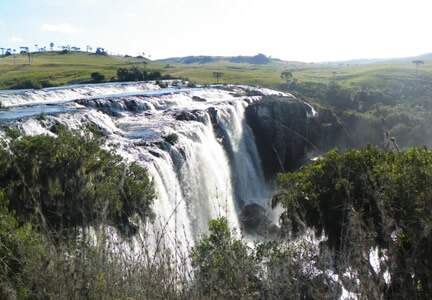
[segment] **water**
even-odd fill
[[[113,147],[126,161],[136,161],[147,169],[154,182],[157,194],[154,206],[157,218],[153,227],[164,234],[168,243],[176,241],[177,246],[185,250],[207,232],[208,221],[221,216],[226,217],[233,229],[240,229],[239,215],[243,206],[254,203],[268,208],[271,192],[265,181],[254,136],[245,119],[245,110],[250,104],[261,100],[262,96],[246,96],[246,91],[250,87],[231,86],[227,89],[213,87],[192,89],[172,86],[166,89],[161,89],[153,83],[132,83],[86,86],[77,86],[45,90],[1,93],[0,100],[8,108],[0,112],[0,121],[7,121],[14,124],[27,135],[51,134],[48,124],[59,123],[71,129],[80,129],[89,123],[99,127],[107,138],[106,147]],[[165,137],[176,134],[177,141],[171,145]],[[282,94],[274,91],[254,88],[264,94]]]
[[[56,114],[62,113],[73,112],[79,110],[75,107],[68,107],[61,105],[35,105],[33,106],[20,106],[2,110],[0,110],[0,122],[11,121],[19,119],[24,118],[35,116],[40,116]]]

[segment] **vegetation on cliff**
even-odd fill
[[[46,294],[39,277],[45,278],[50,285],[49,279],[40,274],[52,276],[52,280],[60,276],[54,268],[60,267],[60,263],[66,263],[68,255],[74,257],[74,251],[83,252],[92,248],[81,247],[86,243],[81,239],[90,227],[97,228],[101,225],[108,225],[116,228],[123,236],[130,236],[136,233],[138,224],[151,219],[153,215],[151,207],[154,197],[153,185],[147,174],[146,170],[136,164],[125,164],[119,156],[101,148],[102,141],[96,134],[88,133],[82,135],[57,127],[56,132],[57,136],[21,136],[15,130],[7,130],[8,140],[2,142],[0,153],[0,283],[0,298],[5,299],[17,297],[21,299],[36,299],[57,298],[57,296]]]
[[[91,226],[102,220],[120,229],[125,233],[131,233],[136,230],[135,225],[129,220],[136,214],[143,219],[151,217],[152,213],[150,207],[154,197],[152,184],[145,170],[136,164],[126,165],[121,158],[108,151],[102,149],[100,139],[79,135],[60,128],[57,132],[57,137],[45,136],[24,137],[14,136],[6,148],[0,149],[0,188],[10,201],[10,206],[21,220],[25,221],[37,216],[45,228],[51,230],[62,230],[85,226]]]
[[[307,228],[313,228],[318,235],[325,234],[327,241],[322,245],[331,249],[334,254],[338,274],[342,277],[348,271],[356,273],[360,283],[359,292],[367,297],[376,299],[384,295],[391,299],[408,298],[426,299],[432,297],[432,287],[430,281],[432,274],[431,258],[432,254],[431,212],[432,198],[432,151],[424,148],[415,148],[402,152],[390,152],[371,147],[360,150],[351,150],[344,153],[332,151],[316,162],[305,166],[297,172],[284,174],[279,177],[280,194],[275,198],[275,203],[281,203],[286,210],[282,218],[285,229],[294,234],[299,234]],[[370,254],[373,250],[378,254],[374,262]]]

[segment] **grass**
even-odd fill
[[[43,53],[34,54],[32,60],[32,64],[28,65],[28,57],[24,55],[16,55],[15,64],[12,56],[0,58],[0,88],[5,89],[10,88],[20,81],[26,80],[43,81],[48,81],[54,85],[60,85],[77,83],[89,81],[91,72],[99,72],[103,74],[109,79],[115,75],[118,68],[123,67],[130,67],[136,65],[141,66],[145,65],[145,59],[128,58],[113,56],[99,56],[82,53],[61,54],[57,53]]]
[[[223,61],[207,64],[168,64],[156,61],[146,64],[144,59],[115,56],[97,56],[92,54],[80,53],[61,54],[57,52],[49,53],[34,53],[32,65],[28,65],[28,58],[24,55],[17,55],[15,61],[13,57],[0,57],[0,89],[12,88],[17,82],[25,80],[46,81],[54,85],[59,85],[89,82],[91,72],[100,72],[108,80],[116,75],[116,70],[120,67],[140,66],[152,70],[158,70],[165,74],[169,74],[181,78],[186,78],[194,82],[202,84],[214,83],[213,72],[224,72],[222,83],[249,84],[257,84],[269,87],[275,87],[284,83],[279,74],[287,68],[292,71],[295,78],[302,82],[328,83],[334,81],[346,87],[359,86],[367,86],[380,88],[397,83],[418,80],[428,82],[432,80],[432,61],[426,61],[424,65],[420,66],[417,78],[415,67],[412,63],[404,62],[389,64],[375,64],[358,66],[354,65],[333,66],[318,64],[308,64],[277,61],[264,65],[239,64]]]

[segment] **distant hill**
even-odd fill
[[[232,57],[216,56],[196,56],[178,57],[170,58],[159,60],[159,62],[167,63],[188,64],[205,64],[219,62],[241,63],[256,64],[258,65],[272,63],[272,59],[263,54],[258,54],[254,56],[236,56]]]
[[[357,59],[342,61],[338,61],[326,62],[322,64],[335,65],[366,65],[375,64],[392,63],[390,64],[398,63],[402,63],[411,62],[415,60],[419,60],[430,61],[432,60],[432,53],[426,53],[428,54],[424,54],[416,56],[409,57],[389,58],[366,59]]]

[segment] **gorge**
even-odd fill
[[[190,88],[180,81],[170,81],[160,87],[157,83],[137,83],[82,85],[50,89],[0,93],[0,100],[5,108],[0,111],[0,121],[2,125],[16,127],[25,135],[54,135],[52,128],[59,124],[71,130],[82,130],[90,125],[97,127],[106,139],[104,147],[116,150],[127,162],[137,162],[148,170],[154,183],[157,197],[154,204],[156,216],[155,225],[168,240],[183,243],[182,249],[189,247],[207,231],[207,225],[210,220],[221,216],[226,217],[232,229],[243,229],[252,235],[277,234],[278,215],[270,208],[274,189],[274,179],[278,172],[293,170],[311,158],[332,147],[343,133],[335,118],[325,110],[317,111],[310,105],[287,93],[248,86],[207,86]]]

